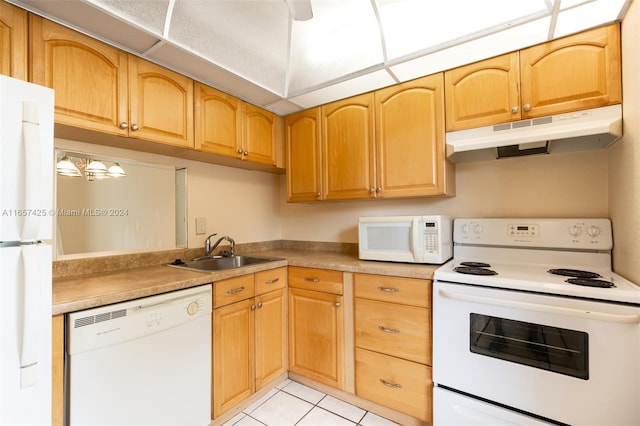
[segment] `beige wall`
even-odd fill
[[[608,217],[607,150],[574,153],[458,164],[456,170],[457,196],[450,198],[426,198],[395,200],[377,200],[353,202],[324,202],[312,204],[284,204],[282,210],[282,239],[346,242],[357,242],[357,221],[359,216],[446,214],[455,217]],[[282,198],[286,200],[285,181],[282,177]]]
[[[640,5],[637,0],[631,6],[622,24],[623,89],[623,105],[624,137],[609,149],[609,209],[614,228],[614,247],[613,258],[615,271],[635,282],[640,283],[640,262],[638,256],[640,248],[640,146],[640,78]]]

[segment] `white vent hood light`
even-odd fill
[[[617,140],[622,134],[622,106],[619,104],[610,106],[502,124],[446,133],[446,155],[454,162],[482,161],[536,154],[547,154],[604,148]]]
[[[7,0],[19,6],[209,85],[281,115],[366,92],[537,44],[622,19],[632,0],[285,0]]]

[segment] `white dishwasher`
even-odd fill
[[[212,284],[192,288],[69,314],[67,318],[66,370],[67,376],[66,403],[66,424],[71,425],[154,425],[181,425],[207,426],[211,420],[211,334]]]

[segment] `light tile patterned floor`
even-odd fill
[[[351,426],[355,425],[368,426],[393,426],[398,424],[301,384],[290,380],[285,380],[270,392],[223,425],[226,426],[319,426]]]

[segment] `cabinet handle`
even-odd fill
[[[278,282],[279,280],[279,278],[275,278],[273,279],[267,280],[266,279],[265,284],[273,284]]]
[[[263,304],[262,302],[259,302],[257,305],[258,308],[262,308]]]
[[[245,289],[245,287],[243,286],[235,289],[230,289],[225,292],[228,294],[235,294],[239,293]]]
[[[335,307],[340,307],[341,305],[341,303],[339,302],[335,302]]]
[[[256,310],[256,306],[255,304],[250,307],[251,311],[255,311]]]
[[[378,193],[382,192],[382,188],[381,187],[377,187],[376,190],[377,194]]]
[[[128,127],[128,123],[126,122],[121,122],[119,125],[120,128],[123,129],[127,129]]]
[[[381,325],[380,327],[379,325],[379,329],[383,331],[383,332],[390,333],[400,333],[400,330],[398,329],[392,329],[385,327]]]
[[[318,278],[316,278],[306,277],[305,280],[311,282],[315,283],[319,283],[321,280]]]
[[[390,288],[379,286],[377,289],[384,292],[398,292],[401,290],[398,288]]]
[[[523,110],[527,112],[531,110],[531,105],[529,104],[524,104],[523,106]]]
[[[249,152],[245,150],[244,152],[243,150],[243,155],[246,156],[250,155],[249,154]]]
[[[316,194],[317,197],[320,197],[321,195],[320,191],[319,193],[318,191]]]
[[[243,150],[242,149],[238,149],[237,152],[238,154],[242,154],[243,152]]]
[[[379,379],[382,384],[388,387],[393,388],[401,388],[404,387],[400,384],[392,383],[388,382],[383,379]]]
[[[511,108],[511,112],[514,114],[518,113],[519,109],[519,107],[518,106],[514,106]]]
[[[375,194],[375,189],[374,188],[370,188],[369,191],[369,193],[373,194],[374,192]]]
[[[133,124],[131,127],[132,132],[133,131],[137,131],[139,130],[139,126],[137,124]]]

